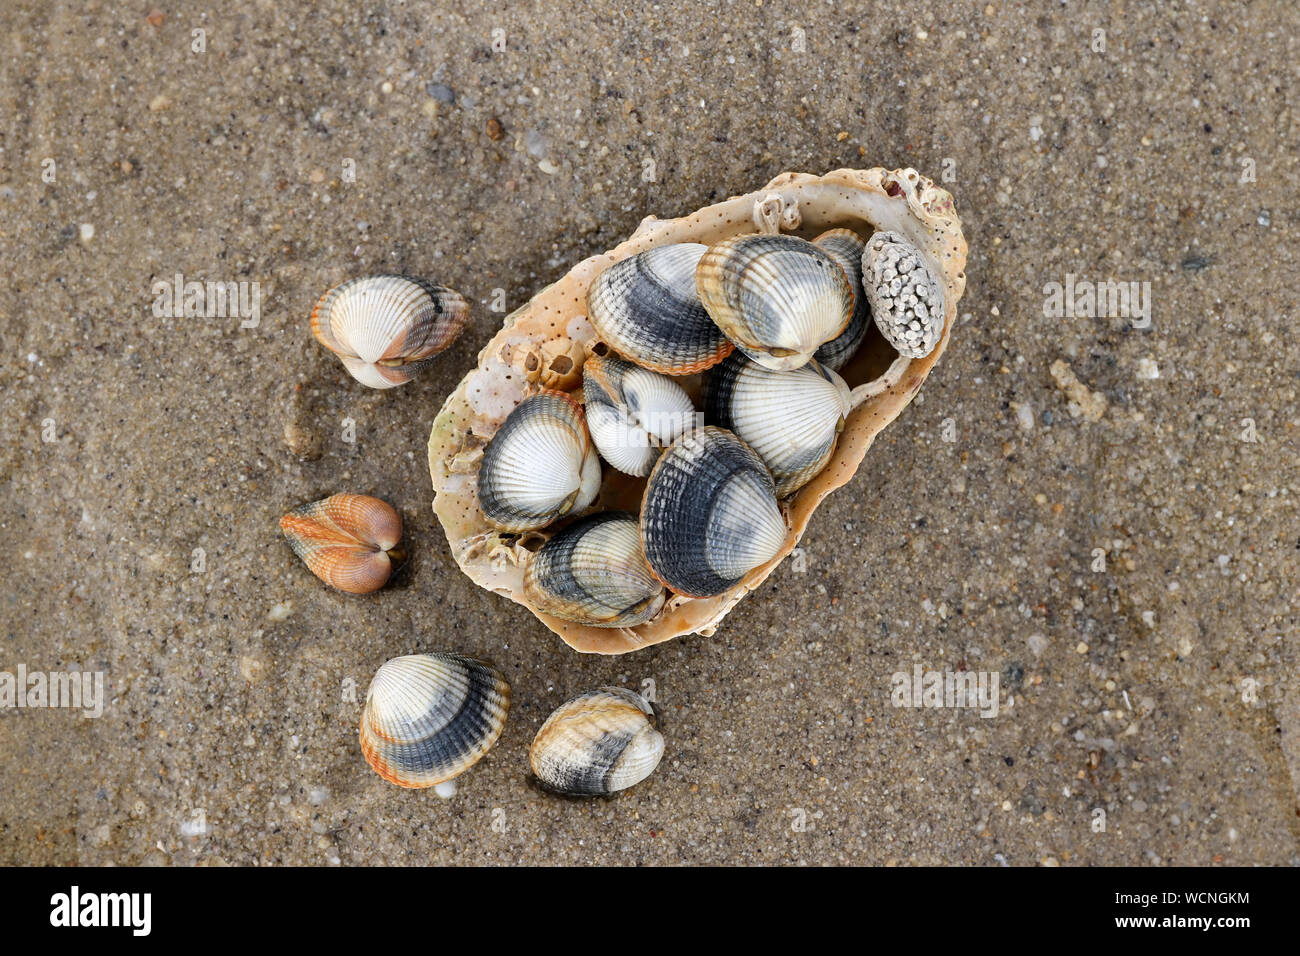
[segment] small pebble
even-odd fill
[[[450,104],[455,102],[456,95],[453,89],[447,85],[435,82],[429,82],[426,86],[426,92],[436,100]]]

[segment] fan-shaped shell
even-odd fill
[[[402,536],[402,518],[391,506],[379,499],[358,494],[338,494],[294,508],[280,519],[281,530],[296,554],[314,574],[337,589],[356,594],[370,593],[382,587],[406,557],[399,546]]]
[[[650,369],[674,376],[698,372],[722,360],[733,348],[702,306],[696,293],[695,274],[697,264],[707,248],[699,243],[680,243],[657,247],[610,266],[592,282],[587,302],[591,321],[599,337],[624,358]]]
[[[367,694],[360,725],[360,745],[367,762],[382,778],[405,788],[427,788],[451,779],[478,762],[495,743],[503,731],[510,704],[510,687],[502,674],[487,663],[453,654],[435,653],[396,657],[378,668]]]
[[[946,321],[939,346],[924,359],[901,358],[882,336],[870,333],[840,373],[851,389],[853,408],[828,463],[810,482],[780,504],[792,530],[780,551],[785,556],[795,547],[821,501],[851,480],[881,430],[893,422],[918,392],[948,344],[965,281],[966,245],[951,195],[912,169],[840,169],[821,176],[786,172],[759,189],[666,221],[648,217],[634,235],[613,249],[583,261],[511,314],[439,414],[430,434],[429,463],[435,494],[434,508],[458,565],[476,584],[528,606],[542,622],[577,651],[607,654],[627,653],[689,633],[712,634],[732,608],[776,569],[776,560],[754,570],[736,586],[713,598],[697,599],[674,594],[655,618],[631,628],[597,628],[566,621],[535,608],[523,593],[523,573],[546,531],[521,538],[496,531],[483,515],[474,490],[483,448],[513,406],[540,388],[580,388],[582,360],[597,336],[584,308],[591,283],[612,264],[652,248],[686,241],[710,245],[732,236],[779,229],[812,239],[830,229],[847,228],[865,237],[882,230],[898,231],[912,242],[943,286]],[[641,482],[610,468],[605,470],[598,506],[636,510],[644,490]]]
[[[446,348],[459,335],[469,315],[468,302],[456,291],[418,278],[399,275],[380,275],[350,279],[325,292],[311,313],[312,333],[326,348],[338,355],[354,378],[372,388],[385,389],[407,382],[431,357]]]
[[[840,335],[851,321],[855,295],[843,270],[832,256],[812,242],[794,236],[755,234],[734,237],[715,244],[702,256],[696,271],[697,292],[705,309],[734,345],[760,365],[778,371],[796,368],[808,362],[820,346]]]
[[[763,368],[738,351],[709,372],[706,412],[707,423],[730,430],[750,446],[771,472],[778,498],[784,498],[806,484],[828,461],[852,404],[850,390],[841,377],[813,360],[798,369],[776,372]]]
[[[610,465],[634,477],[647,475],[661,451],[695,422],[695,408],[685,390],[671,378],[617,358],[593,353],[583,367],[585,411],[591,436],[602,456]]]
[[[789,532],[776,498],[773,481],[762,461],[743,441],[724,429],[708,426],[683,436],[661,456],[647,482],[641,510],[642,541],[647,561],[656,577],[675,592],[697,598],[718,595],[739,583],[747,574],[778,556]]]
[[[814,243],[834,258],[844,271],[854,294],[854,308],[849,324],[838,336],[824,343],[817,349],[814,358],[825,367],[835,371],[843,367],[858,350],[868,330],[870,322],[870,308],[861,284],[862,257],[865,247],[864,240],[850,229],[834,229],[826,232],[814,239]]]
[[[664,739],[652,724],[653,710],[642,696],[618,687],[604,687],[570,699],[554,711],[538,732],[530,750],[530,765],[538,780],[550,789],[573,796],[607,795],[632,786],[648,777],[658,765],[663,755]]]
[[[521,532],[545,527],[566,514],[580,512],[591,504],[599,490],[601,472],[597,453],[588,433],[581,406],[566,393],[544,391],[518,404],[485,449],[478,478],[478,498],[484,514],[494,526],[504,531]]]
[[[623,511],[605,511],[580,519],[553,536],[535,555],[524,575],[525,594],[535,606],[560,618],[597,627],[627,627],[643,623],[660,611],[665,599],[663,586],[651,573],[642,550],[637,516]]]

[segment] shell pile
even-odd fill
[[[762,190],[669,222],[647,219],[635,236],[608,255],[590,258],[511,316],[435,421],[429,448],[437,512],[459,564],[476,582],[524,604],[578,651],[619,654],[688,632],[708,632],[793,549],[819,500],[850,479],[872,439],[913,397],[948,338],[964,283],[965,245],[950,196],[914,172],[875,169],[810,176],[786,174]]]

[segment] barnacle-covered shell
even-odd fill
[[[579,513],[591,504],[599,490],[601,473],[598,455],[588,433],[581,406],[564,392],[543,391],[521,402],[506,419],[484,451],[477,482],[479,503],[488,521],[502,531],[519,532],[542,528],[569,513]]]
[[[843,227],[865,236],[884,229],[900,233],[916,246],[943,288],[946,322],[939,346],[922,360],[899,355],[881,336],[871,332],[840,373],[851,388],[853,408],[827,465],[807,484],[780,504],[792,530],[781,549],[782,557],[795,548],[818,506],[833,491],[849,482],[878,436],[915,397],[946,348],[965,283],[966,244],[951,195],[912,169],[838,169],[823,175],[786,172],[755,191],[733,197],[674,219],[646,218],[634,235],[609,251],[582,261],[511,314],[443,407],[431,430],[428,457],[435,497],[434,508],[457,564],[476,584],[525,605],[551,630],[578,652],[624,654],[689,633],[712,634],[729,612],[776,569],[776,560],[754,570],[734,587],[710,599],[671,595],[661,612],[645,624],[624,628],[597,628],[566,621],[535,608],[523,592],[524,571],[547,531],[519,537],[497,531],[485,518],[474,491],[483,446],[517,402],[538,387],[579,388],[583,355],[598,338],[584,307],[590,286],[610,265],[652,248],[682,242],[710,244],[755,230],[781,230],[809,238]],[[638,509],[643,483],[607,467],[599,499],[600,508]]]
[[[732,343],[760,365],[777,371],[796,368],[806,363],[822,344],[839,336],[851,321],[855,295],[842,268],[831,255],[812,242],[794,236],[758,234],[734,237],[712,245],[701,258],[696,271],[697,292],[706,310]]]
[[[813,360],[798,369],[778,373],[764,368],[737,352],[709,372],[706,406],[706,422],[731,431],[750,446],[771,472],[778,498],[784,498],[806,484],[828,461],[852,404],[850,391],[842,377]]]
[[[350,279],[328,290],[317,303],[310,317],[313,334],[326,348],[338,355],[354,378],[372,388],[385,389],[407,382],[430,358],[447,347],[459,335],[469,315],[468,302],[456,291],[418,278],[399,275],[380,275]]]
[[[299,506],[280,518],[281,529],[292,548],[314,574],[337,589],[356,594],[370,593],[382,587],[406,557],[399,544],[402,537],[402,518],[392,507],[380,499],[359,494],[337,494],[324,499]]]
[[[935,349],[944,330],[945,322],[944,296],[938,282],[914,245],[895,231],[882,231],[872,235],[866,244],[862,261],[862,282],[877,326],[886,339],[904,356],[922,359]]]
[[[695,410],[691,399],[678,383],[667,376],[616,358],[593,353],[583,364],[585,411],[591,436],[602,456],[610,465],[634,477],[647,475],[662,450],[693,424]]]
[[[637,516],[623,511],[605,511],[580,519],[557,533],[535,554],[524,575],[524,593],[534,606],[557,617],[596,627],[627,627],[643,623],[659,612],[665,600],[664,587],[651,573],[642,550]]]
[[[865,245],[861,237],[849,229],[833,229],[820,235],[812,241],[834,258],[845,272],[855,297],[852,316],[844,331],[818,348],[814,357],[822,365],[834,371],[840,370],[859,348],[868,330],[870,318],[870,308],[861,283],[862,257]]]
[[[663,755],[664,739],[652,724],[653,710],[641,695],[617,687],[605,687],[574,697],[554,711],[540,729],[531,747],[529,757],[532,770],[541,783],[552,790],[575,796],[606,795],[635,785],[653,773]]]
[[[453,654],[433,653],[397,657],[383,664],[376,673],[368,690],[360,724],[360,744],[367,762],[382,778],[405,788],[427,788],[451,779],[477,763],[495,743],[503,731],[510,703],[510,686],[500,672],[484,662]]]
[[[623,357],[649,369],[672,375],[696,373],[721,361],[733,348],[701,304],[696,293],[695,276],[696,266],[707,247],[697,243],[680,243],[656,247],[614,264],[599,275],[591,285],[587,300],[590,318],[598,336]]]
[[[768,470],[752,449],[728,430],[707,426],[682,437],[659,459],[647,482],[641,510],[642,543],[648,563],[657,578],[676,593],[697,597],[718,595],[739,583],[747,574],[777,557],[789,533]]]

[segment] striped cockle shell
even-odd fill
[[[670,375],[684,375],[698,372],[719,362],[732,351],[732,344],[714,323],[697,296],[695,277],[697,264],[708,248],[698,243],[676,243],[653,248],[607,267],[591,284],[587,299],[590,320],[598,336],[622,357],[644,367]]]
[[[824,232],[811,241],[833,257],[844,271],[854,294],[854,309],[848,326],[835,338],[826,342],[817,349],[814,358],[825,367],[838,372],[858,350],[868,330],[870,321],[870,308],[861,284],[862,260],[865,244],[861,237],[851,230],[840,228]]]
[[[696,273],[697,291],[705,309],[734,345],[762,366],[778,371],[796,368],[808,362],[820,346],[842,334],[852,318],[855,296],[845,272],[831,255],[808,240],[786,235],[755,234],[734,237],[715,244],[701,257]]]
[[[527,398],[514,408],[484,450],[477,481],[479,503],[487,520],[502,531],[519,532],[541,529],[564,515],[585,511],[599,492],[601,471],[598,453],[589,435],[581,405],[564,392],[544,391]]]
[[[653,772],[663,756],[664,739],[652,724],[653,709],[640,695],[618,687],[605,687],[571,698],[553,712],[538,732],[530,750],[530,765],[538,780],[549,789],[572,796],[594,796],[610,794],[637,784]]]
[[[926,357],[936,347],[944,331],[945,309],[942,289],[914,245],[897,232],[882,231],[873,234],[866,244],[862,259],[862,284],[877,326],[888,342],[903,356],[914,358]]]
[[[707,426],[684,435],[660,457],[646,484],[640,516],[643,549],[654,575],[674,592],[691,597],[706,597],[722,593],[779,554],[789,531],[776,497],[773,479],[760,458],[746,443],[721,427]]]
[[[611,356],[592,353],[583,366],[585,411],[591,436],[603,458],[617,470],[633,476],[647,476],[661,451],[693,424],[695,412],[691,399],[678,383],[667,376]]]
[[[383,389],[406,383],[433,356],[450,345],[463,328],[470,312],[468,304],[458,292],[419,278],[397,275],[380,275],[350,279],[325,292],[311,313],[311,328],[317,340],[340,358],[352,376],[369,387]]]
[[[345,592],[364,594],[378,590],[388,581],[392,573],[406,558],[400,546],[403,526],[401,516],[388,504],[377,498],[355,494],[336,494],[327,498],[297,507],[279,519],[281,530],[295,552],[313,573],[332,586]]]
[[[524,575],[524,592],[535,607],[558,618],[598,627],[630,627],[646,622],[661,609],[666,599],[663,586],[651,573],[642,550],[637,516],[627,512],[605,511],[583,518],[554,535],[533,557]]]
[[[478,762],[495,743],[503,731],[510,704],[510,687],[502,674],[485,662],[454,654],[430,653],[392,658],[378,669],[369,687],[360,723],[360,745],[366,760],[379,775],[400,787],[427,788],[452,779]]]
[[[815,359],[795,370],[777,372],[765,369],[738,351],[708,373],[705,421],[731,431],[749,445],[770,470],[778,499],[792,494],[814,477],[828,461],[852,404],[849,387],[837,373],[820,365]]]

